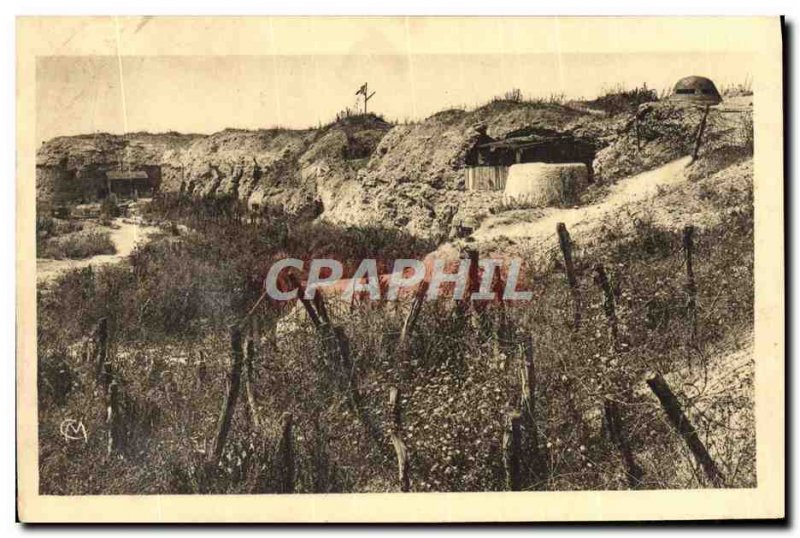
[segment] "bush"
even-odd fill
[[[55,230],[55,221],[52,217],[40,215],[37,215],[36,220],[36,227],[37,239],[43,237],[47,237],[53,235]]]
[[[113,198],[110,196],[103,199],[100,206],[100,217],[104,219],[111,219],[115,218],[120,217],[122,213],[120,207]]]
[[[37,245],[37,257],[55,259],[85,259],[96,255],[116,253],[116,249],[110,237],[110,232],[91,230],[70,233],[49,239]]]
[[[37,215],[36,223],[37,231],[37,239],[53,237],[67,234],[83,230],[84,226],[81,221],[73,220],[58,219],[45,215]]]
[[[613,115],[635,113],[642,104],[658,100],[658,95],[656,91],[649,88],[644,83],[642,86],[631,89],[626,89],[621,86],[607,90],[605,94],[587,103],[591,107],[605,111],[608,115],[615,116]]]

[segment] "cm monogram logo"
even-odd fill
[[[60,425],[60,432],[63,437],[64,435],[65,440],[70,441],[83,439],[85,443],[89,441],[85,427],[81,421],[68,418],[62,421]]]

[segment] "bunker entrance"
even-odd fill
[[[493,139],[483,132],[466,158],[465,183],[468,190],[504,190],[510,167],[516,164],[533,163],[563,164],[568,163],[583,163],[586,167],[589,183],[593,182],[593,170],[592,165],[596,150],[595,145],[590,141],[569,135],[547,130],[529,128],[512,132],[502,139]]]

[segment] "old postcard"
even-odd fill
[[[782,518],[784,514],[784,355],[782,25],[779,18],[141,17],[20,17],[17,26],[18,511],[27,522],[410,522],[591,521]]]

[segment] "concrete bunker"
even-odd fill
[[[155,183],[148,173],[142,169],[135,171],[110,171],[106,173],[106,192],[101,194],[101,198],[105,197],[103,194],[121,199],[136,198],[143,197],[147,198],[152,197],[155,191]]]
[[[543,164],[581,164],[586,175],[585,182],[590,184],[593,180],[593,170],[592,165],[596,150],[595,146],[591,141],[571,135],[545,129],[526,128],[511,132],[502,139],[493,139],[487,135],[485,127],[480,127],[479,135],[473,147],[468,153],[465,160],[465,186],[468,191],[504,191],[512,167],[536,163]],[[549,167],[533,167],[518,171],[524,175],[533,170],[548,170],[548,178],[554,169]]]
[[[508,175],[503,194],[504,200],[508,202],[521,203],[533,207],[542,207],[556,205],[572,205],[577,203],[580,195],[587,186],[589,181],[589,174],[587,166],[583,163],[546,163],[538,162],[517,164],[510,166]]]
[[[705,77],[699,76],[689,76],[681,79],[674,85],[673,92],[669,99],[674,102],[692,104],[713,106],[722,102],[722,98],[713,81]]]

